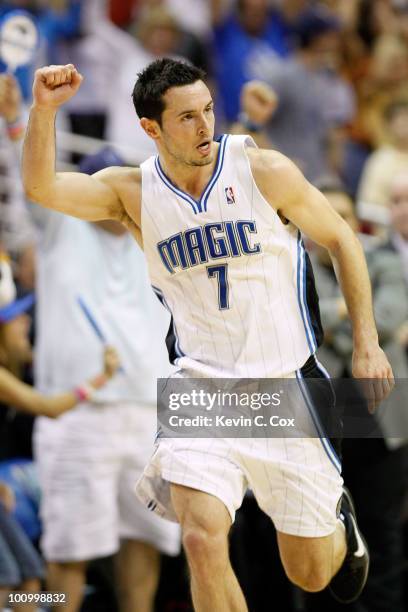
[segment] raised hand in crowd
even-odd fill
[[[272,144],[266,135],[264,128],[273,115],[278,105],[278,99],[276,94],[272,88],[266,83],[256,80],[251,80],[242,87],[240,98],[240,112],[237,123],[232,126],[231,132],[235,134],[244,133],[250,134],[254,139],[257,145],[262,148],[271,148]]]
[[[278,98],[274,90],[266,83],[257,80],[253,80],[245,84],[241,91],[241,110],[248,118],[251,122],[259,126],[264,126],[270,119],[273,115],[278,105]]]
[[[0,117],[6,121],[8,137],[13,140],[18,140],[23,136],[24,130],[24,124],[21,117],[22,111],[22,100],[19,86],[15,78],[9,74],[0,74]]]

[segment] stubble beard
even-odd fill
[[[211,164],[213,161],[213,156],[209,155],[207,159],[197,160],[185,161],[185,164],[191,166],[195,167],[199,167]]]
[[[200,167],[211,164],[214,158],[212,151],[210,153],[207,157],[200,159],[195,160],[186,158],[186,157],[179,153],[174,151],[171,147],[169,147],[167,143],[164,143],[166,148],[167,152],[173,160],[175,162],[179,165],[183,165],[191,167]]]

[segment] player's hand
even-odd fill
[[[19,86],[15,78],[9,74],[0,74],[0,116],[4,118],[8,123],[12,123],[21,115],[21,94]]]
[[[278,100],[277,96],[273,89],[267,84],[261,81],[254,80],[245,84],[241,91],[241,109],[248,117],[252,122],[262,126],[267,123],[277,108]]]
[[[51,109],[55,109],[64,104],[77,93],[83,79],[81,75],[72,64],[62,66],[53,65],[41,68],[35,72],[33,88],[33,101],[34,105],[40,108]]]
[[[115,348],[110,346],[106,346],[104,350],[104,373],[109,379],[116,373],[120,366],[120,361],[119,356]]]
[[[10,512],[14,509],[15,505],[15,496],[13,490],[6,484],[0,481],[0,501],[7,511]]]
[[[362,350],[355,349],[353,353],[352,368],[353,377],[359,380],[366,398],[369,412],[373,414],[377,405],[389,396],[395,384],[394,378],[391,366],[384,352],[377,344],[369,348],[366,347]]]

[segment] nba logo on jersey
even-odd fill
[[[232,187],[231,186],[225,188],[225,194],[227,202],[227,204],[232,205],[230,204],[235,204],[235,197],[234,192]]]

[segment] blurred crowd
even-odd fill
[[[57,117],[59,167],[92,173],[108,166],[139,163],[156,151],[136,118],[130,95],[136,76],[150,61],[163,56],[182,58],[204,69],[216,104],[216,132],[249,133],[259,145],[274,148],[291,157],[358,234],[366,251],[380,341],[399,380],[408,379],[408,0],[3,0],[0,4],[0,21],[16,8],[29,11],[41,35],[33,61],[10,74],[0,59],[0,438],[0,611],[11,588],[68,592],[67,610],[138,612],[192,610],[178,529],[137,506],[131,489],[154,447],[156,377],[169,375],[164,341],[169,319],[151,293],[142,254],[122,227],[113,223],[90,224],[40,209],[25,200],[19,176],[20,157],[35,68],[43,65],[73,63],[84,77],[82,88]],[[358,517],[371,549],[372,567],[366,590],[357,603],[341,607],[356,612],[408,611],[408,501],[408,417],[400,399],[389,422],[385,419],[375,440],[348,439],[343,442],[344,476],[356,500]],[[336,604],[323,594],[307,596],[288,583],[279,565],[273,528],[249,493],[231,534],[232,559],[252,611],[337,611]],[[317,245],[310,245],[326,338],[319,356],[333,377],[351,377],[352,337],[346,309],[329,257]],[[108,344],[116,348],[120,365],[109,362]]]

